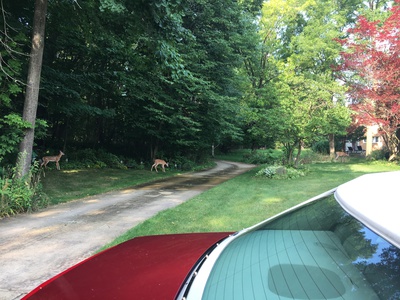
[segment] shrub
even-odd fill
[[[388,154],[388,150],[386,149],[382,149],[378,150],[375,150],[370,153],[367,158],[369,160],[388,160],[389,156]]]
[[[166,163],[167,161],[170,169],[175,169],[185,171],[197,171],[206,169],[215,165],[215,163],[207,158],[203,157],[199,157],[195,160],[192,158],[185,157],[185,156],[178,155],[170,159],[166,159]]]
[[[97,162],[101,162],[105,165],[102,167],[107,167],[121,169],[125,169],[127,168],[123,163],[121,159],[117,156],[111,153],[109,153],[103,150],[98,150],[97,153]]]
[[[131,169],[135,169],[142,170],[144,169],[144,164],[143,162],[137,163],[136,160],[129,158],[124,158],[123,160],[126,167]]]
[[[81,168],[110,168],[125,169],[127,168],[119,157],[102,149],[98,150],[90,149],[84,149],[80,150],[74,151],[67,153],[68,157],[68,162],[63,166],[68,169]]]
[[[301,177],[306,175],[306,169],[298,169],[290,167],[286,167],[279,165],[270,165],[261,169],[257,172],[255,176],[265,177],[271,179],[291,179]]]
[[[252,151],[244,154],[243,157],[245,163],[254,164],[272,164],[282,159],[282,154],[278,153],[271,149],[267,149],[269,150],[261,151]]]
[[[176,156],[170,161],[166,161],[169,163],[169,167],[171,168],[175,167],[180,170],[189,171],[194,169],[196,165],[196,163],[188,158],[183,156]]]
[[[39,162],[35,162],[26,176],[19,178],[16,173],[16,168],[8,170],[3,170],[3,174],[0,180],[0,218],[13,215],[20,213],[34,211],[47,206],[49,202],[48,197],[43,193],[40,178]]]
[[[330,156],[326,154],[322,154],[318,152],[303,150],[298,165],[309,164],[315,162],[330,162],[331,160]]]
[[[322,154],[329,154],[329,141],[327,140],[322,140],[315,142],[312,146],[312,150],[315,152]]]

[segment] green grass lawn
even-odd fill
[[[147,182],[161,179],[179,174],[178,170],[168,170],[165,172],[150,172],[150,170],[137,170],[129,169],[125,170],[117,169],[110,169],[93,169],[71,170],[52,170],[46,171],[46,176],[41,179],[44,191],[49,198],[51,204],[56,204],[89,196],[106,192],[130,187]]]
[[[174,208],[161,212],[154,217],[133,228],[106,247],[114,245],[136,236],[175,233],[211,231],[236,231],[252,225],[321,193],[329,190],[347,181],[367,173],[400,170],[400,166],[384,162],[367,162],[363,160],[354,159],[343,163],[318,163],[307,165],[309,171],[307,176],[288,180],[268,179],[254,176],[259,168],[254,169],[244,174],[234,178]]]

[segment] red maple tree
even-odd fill
[[[337,68],[340,78],[348,84],[351,107],[355,112],[354,121],[359,125],[378,125],[380,133],[384,139],[390,153],[390,159],[394,158],[399,154],[400,138],[400,32],[400,0],[396,0],[396,5],[392,7],[390,16],[383,22],[378,21],[372,22],[361,16],[358,20],[356,27],[348,30],[349,37],[339,41],[345,49],[341,54],[341,64]]]

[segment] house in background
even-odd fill
[[[358,153],[364,153],[368,155],[373,151],[382,149],[385,145],[383,138],[381,136],[378,131],[378,125],[373,125],[375,126],[371,126],[367,127],[367,131],[365,135],[365,139],[358,141],[354,144],[348,141],[346,143],[346,152],[353,153],[351,152]],[[370,139],[370,145],[369,147],[368,143]]]

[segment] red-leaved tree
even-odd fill
[[[391,11],[391,15],[383,22],[371,22],[361,16],[355,28],[349,29],[349,38],[338,41],[343,45],[344,50],[341,54],[341,64],[337,69],[342,80],[348,84],[352,110],[356,112],[353,120],[360,125],[377,125],[390,153],[390,160],[394,158],[399,154],[400,112],[400,0],[397,0]]]

